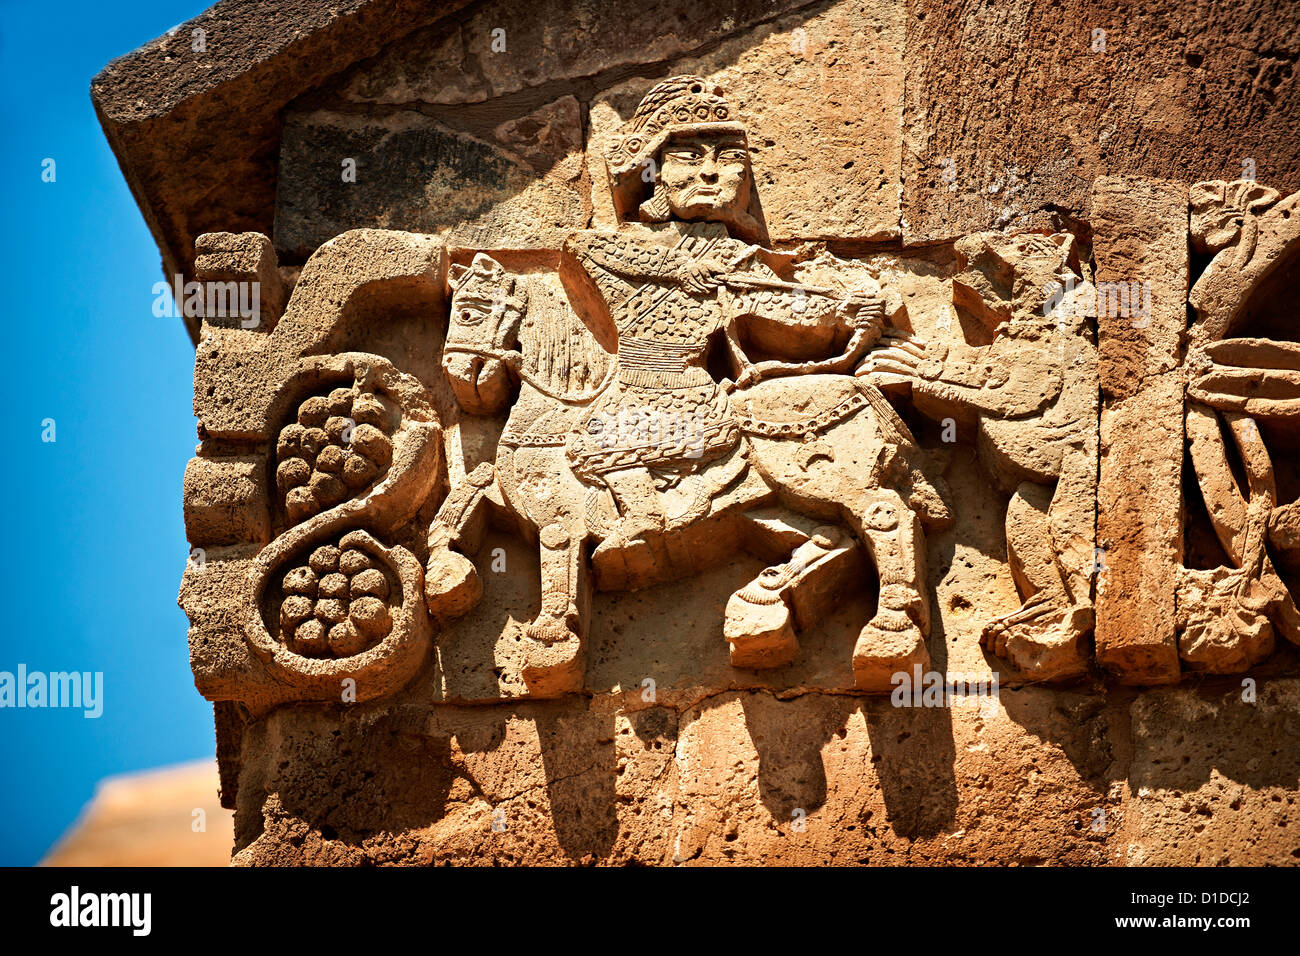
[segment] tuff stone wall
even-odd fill
[[[196,550],[180,588],[197,687],[215,705],[223,804],[235,810],[235,863],[1057,863],[1103,865],[1296,863],[1300,745],[1299,620],[1288,589],[1298,571],[1294,303],[1287,291],[1300,261],[1296,10],[1282,4],[1199,7],[862,0],[532,4],[490,0],[465,6],[354,2],[262,21],[257,4],[221,3],[203,16],[207,52],[178,49],[191,24],[109,66],[92,87],[109,138],[160,242],[168,275],[258,285],[266,307],[253,325],[197,315],[195,397],[200,443],[184,479],[187,536]],[[699,456],[635,440],[611,463],[591,416],[645,406],[650,382],[715,426]],[[737,192],[693,213],[678,201],[700,174],[671,144],[698,149]],[[952,700],[907,684],[932,673],[961,685]]]

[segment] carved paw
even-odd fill
[[[426,602],[430,614],[439,619],[450,619],[463,615],[475,606],[482,596],[482,585],[474,564],[464,555],[449,549],[442,549],[431,554],[427,564],[424,586]]]
[[[902,611],[882,609],[861,631],[853,652],[854,685],[859,689],[874,692],[885,692],[892,688],[894,675],[900,673],[911,674],[917,664],[924,671],[929,669],[930,660],[924,637],[918,626]]]
[[[1091,604],[1070,604],[1066,605],[1049,605],[1031,616],[1026,616],[1023,609],[990,622],[983,630],[979,641],[983,648],[1010,663],[1026,676],[1045,681],[1067,680],[1086,674],[1088,667],[1082,644],[1083,637],[1093,628],[1093,610]]]
[[[877,343],[855,371],[856,376],[865,377],[880,388],[886,390],[895,389],[910,384],[922,376],[921,368],[928,358],[926,343],[922,340],[913,338],[907,333],[896,329],[885,329]]]
[[[1180,656],[1192,670],[1208,673],[1240,673],[1261,662],[1272,653],[1275,643],[1275,629],[1268,615],[1269,608],[1276,607],[1277,594],[1266,581],[1252,580],[1239,569],[1218,568],[1211,570],[1185,570],[1178,591],[1180,614],[1178,643]]]

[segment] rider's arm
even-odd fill
[[[565,242],[563,251],[577,260],[590,273],[592,266],[628,279],[646,281],[673,281],[687,260],[683,254],[671,248],[633,240],[625,236],[588,232],[571,235]]]

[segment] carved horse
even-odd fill
[[[426,595],[431,614],[445,621],[469,611],[483,593],[470,555],[478,549],[488,511],[508,515],[539,546],[542,591],[540,614],[525,630],[521,679],[534,697],[579,690],[583,676],[582,650],[592,589],[633,589],[688,575],[734,554],[737,547],[783,558],[731,596],[723,629],[734,667],[781,667],[795,658],[800,588],[855,551],[854,534],[865,546],[880,580],[879,610],[861,631],[854,653],[855,686],[886,691],[892,674],[928,662],[923,530],[937,529],[949,521],[945,503],[915,465],[918,450],[910,431],[875,386],[850,374],[798,374],[810,366],[770,361],[735,369],[736,379],[753,383],[732,389],[729,401],[744,439],[720,460],[655,472],[667,518],[662,534],[630,542],[619,535],[618,505],[607,491],[579,480],[565,450],[586,409],[609,387],[619,357],[603,348],[567,305],[549,312],[550,324],[569,322],[587,336],[579,356],[547,346],[568,333],[545,335],[547,321],[536,322],[522,284],[482,253],[470,267],[453,266],[451,315],[441,363],[461,407],[474,415],[498,414],[519,386],[493,461],[479,466],[451,491],[430,527]],[[851,371],[874,337],[855,332],[838,361],[814,363],[813,368]],[[592,371],[587,388],[570,388],[575,363]],[[746,362],[733,329],[727,331],[734,366]]]

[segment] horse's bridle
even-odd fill
[[[501,362],[516,372],[521,379],[546,396],[566,404],[581,404],[594,400],[608,387],[616,370],[616,357],[611,355],[603,379],[592,389],[578,393],[564,393],[552,389],[527,370],[524,364],[522,353],[516,350],[503,351],[466,345],[444,343],[442,353],[463,353]]]

